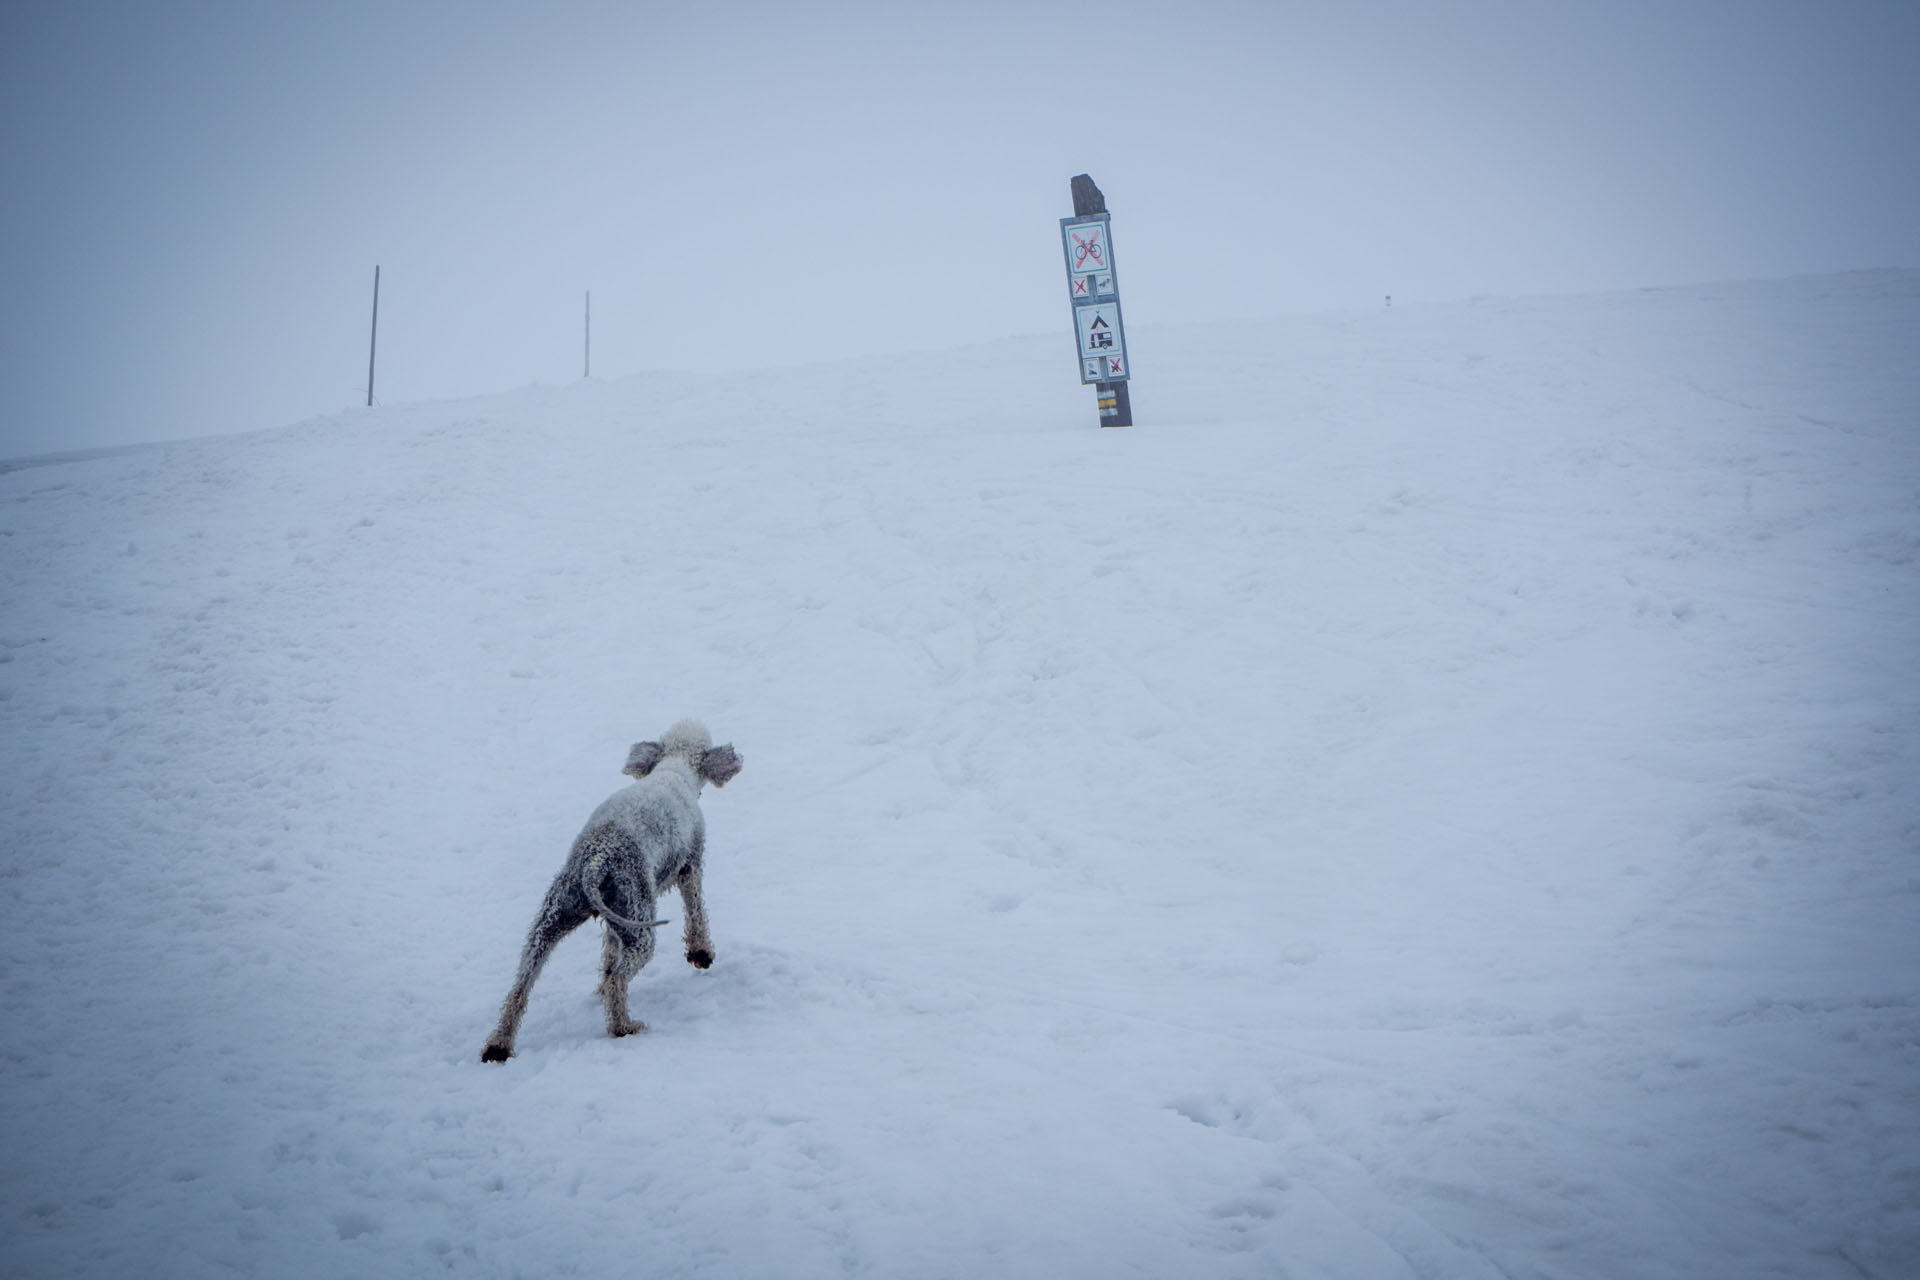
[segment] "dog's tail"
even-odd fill
[[[603,917],[628,929],[636,931],[658,927],[670,923],[666,920],[658,920],[651,922],[639,922],[614,911],[605,901],[600,891],[600,882],[603,863],[599,855],[595,854],[587,859],[581,878],[582,888],[590,904]]]

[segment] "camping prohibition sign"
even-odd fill
[[[1081,174],[1071,180],[1075,214],[1060,220],[1076,334],[1081,382],[1095,384],[1101,426],[1132,426],[1128,383],[1130,371],[1113,262],[1110,222],[1103,195],[1088,175]]]

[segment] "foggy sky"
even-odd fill
[[[1073,173],[1090,172],[1107,193],[1129,326],[1516,293],[1548,293],[1920,264],[1920,5],[1894,0],[1596,3],[890,4],[100,3],[7,0],[0,13],[0,457],[278,425],[363,403],[372,269],[382,266],[378,398],[388,404],[580,378],[583,294],[593,293],[595,376],[792,363],[1059,331],[1063,380],[1076,381],[1057,228]]]

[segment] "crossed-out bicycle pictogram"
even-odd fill
[[[1100,232],[1094,231],[1089,238],[1084,240],[1076,233],[1069,233],[1076,245],[1075,258],[1075,268],[1079,270],[1090,258],[1096,266],[1105,266],[1103,252],[1099,244]]]

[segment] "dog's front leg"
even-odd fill
[[[699,862],[695,860],[678,876],[678,886],[682,900],[685,918],[683,933],[686,957],[689,963],[701,969],[710,967],[714,959],[713,945],[708,932],[708,923],[701,890],[701,870]]]

